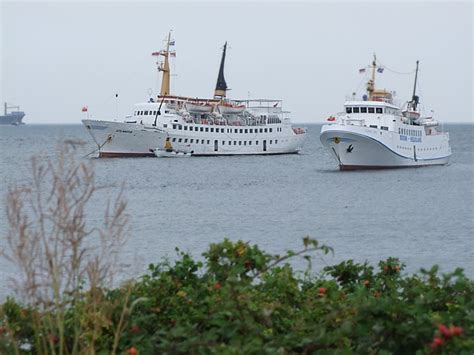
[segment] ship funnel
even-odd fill
[[[227,42],[225,42],[222,55],[217,81],[214,96],[216,98],[220,98],[222,99],[226,97],[227,85],[224,76],[224,67],[226,52]]]

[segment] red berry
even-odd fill
[[[384,271],[388,271],[389,270],[389,266],[387,265],[385,265],[383,269]]]
[[[370,283],[368,280],[364,280],[363,283],[366,287],[369,287]]]
[[[434,337],[433,342],[431,344],[431,348],[435,349],[436,348],[440,346],[444,343],[444,340],[438,337]]]
[[[137,355],[138,353],[137,349],[134,347],[132,347],[128,349],[127,352],[128,355]]]
[[[322,287],[320,287],[319,290],[319,294],[322,295],[326,294],[327,290],[326,288]]]
[[[462,327],[455,326],[451,326],[449,329],[450,334],[453,336],[460,336],[464,331]]]
[[[218,282],[216,282],[213,287],[215,288],[213,289],[217,289],[216,290],[221,288],[221,284]]]
[[[131,333],[134,334],[138,334],[140,331],[140,327],[137,325],[133,325],[131,328]]]
[[[450,338],[452,334],[451,332],[445,325],[441,324],[438,327],[440,333],[446,338]]]

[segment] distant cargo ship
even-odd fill
[[[24,118],[25,114],[23,111],[19,111],[19,106],[9,106],[6,102],[4,105],[4,115],[0,115],[0,124],[3,125],[19,125],[23,124],[22,119]],[[11,111],[9,114],[8,111],[10,109],[14,109],[17,111]]]

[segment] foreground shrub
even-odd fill
[[[225,241],[209,246],[202,262],[194,260],[189,254],[178,251],[178,258],[174,263],[164,262],[149,267],[149,273],[138,280],[118,288],[103,292],[102,312],[110,316],[110,324],[99,323],[101,336],[95,341],[93,351],[109,353],[115,347],[122,352],[149,354],[154,353],[338,353],[474,353],[474,284],[459,270],[440,276],[436,267],[411,276],[403,273],[404,265],[394,258],[381,261],[377,268],[350,260],[327,268],[318,276],[295,272],[286,261],[292,257],[305,256],[312,252],[328,253],[331,249],[305,238],[303,250],[281,256],[271,255],[248,243]],[[34,353],[41,353],[41,348],[37,348],[31,326],[39,311],[33,307],[25,307],[10,299],[0,308],[3,325],[0,341],[3,350],[12,349],[12,343],[30,344]],[[75,322],[78,305],[71,305],[71,312],[66,314],[65,323]],[[74,327],[66,327],[64,336],[68,345],[74,338]],[[62,349],[64,353],[72,351],[70,345]],[[118,328],[121,334],[118,340],[115,336]]]

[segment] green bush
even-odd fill
[[[191,255],[178,251],[178,260],[173,263],[165,262],[149,266],[149,272],[139,279],[112,290],[94,290],[101,293],[102,316],[106,318],[99,322],[101,338],[95,339],[91,352],[110,353],[116,340],[118,352],[133,354],[176,353],[315,353],[321,354],[348,353],[390,353],[399,354],[422,353],[474,353],[474,282],[465,277],[461,269],[440,276],[437,267],[411,275],[403,273],[404,266],[398,259],[392,258],[380,262],[377,268],[350,260],[325,268],[321,275],[297,272],[286,262],[291,258],[304,256],[310,263],[312,252],[329,253],[331,249],[306,237],[303,250],[279,256],[266,253],[254,245],[226,240],[210,246],[204,254],[204,261],[196,261]],[[39,310],[22,306],[9,298],[1,307],[0,352],[41,353],[40,338],[45,338],[59,353],[59,348],[54,346],[56,334],[49,334],[33,329]],[[65,339],[64,353],[74,353],[71,342],[79,311],[75,309],[68,312],[76,318],[66,319]],[[71,307],[86,307],[88,292],[83,292],[85,302]],[[90,342],[85,334],[80,341]]]

